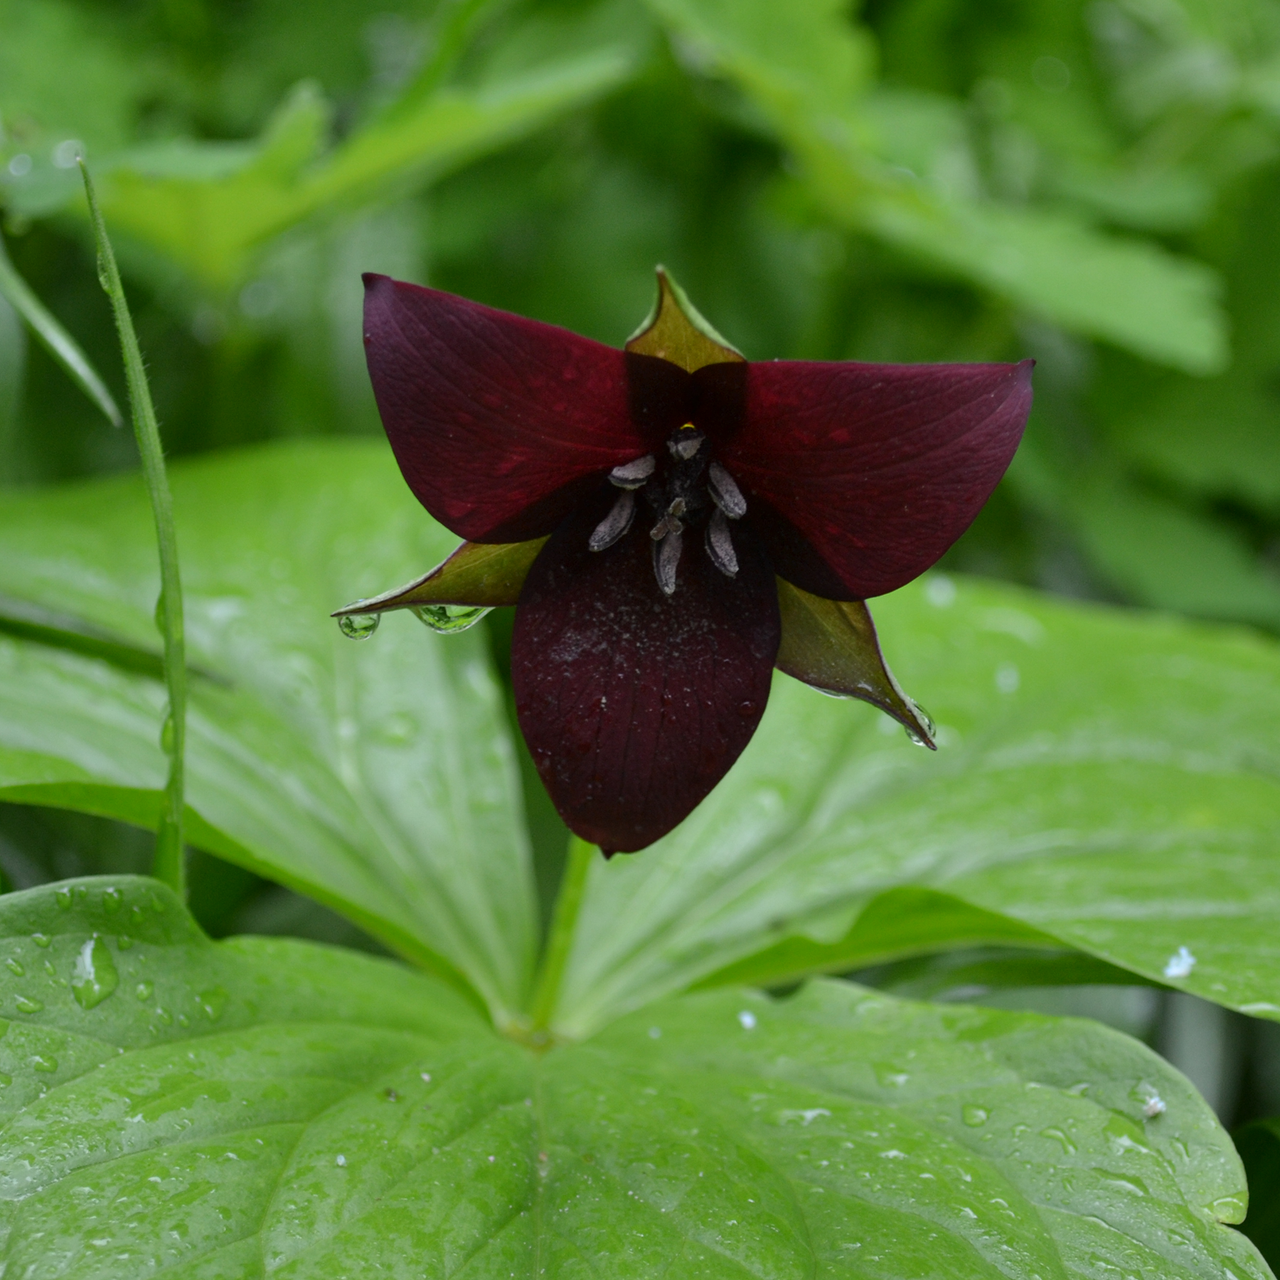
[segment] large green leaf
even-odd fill
[[[915,1004],[838,983],[816,982],[788,1001],[732,990],[667,1001],[587,1042],[536,1054],[500,1037],[446,987],[393,964],[308,944],[249,938],[210,944],[164,888],[147,880],[98,878],[11,895],[0,903],[1,1116],[7,1160],[0,1175],[4,1268],[33,1280],[114,1275],[228,1278],[639,1276],[759,1277],[945,1275],[960,1280],[1053,1280],[1113,1273],[1163,1280],[1224,1276],[1262,1280],[1270,1274],[1246,1239],[1221,1225],[1243,1216],[1245,1185],[1231,1142],[1187,1082],[1142,1045],[1089,1022]]]
[[[513,753],[482,633],[437,638],[406,614],[392,617],[369,644],[346,640],[328,615],[332,608],[419,573],[449,552],[456,542],[407,493],[386,448],[351,442],[271,448],[172,469],[193,678],[187,738],[192,841],[337,906],[389,944],[479,992],[500,1021],[522,1007],[532,964],[535,913]],[[144,673],[156,639],[151,617],[157,587],[145,497],[139,480],[124,478],[6,498],[0,509],[0,692],[0,797],[89,810],[152,825],[165,770],[158,740],[163,687]]]
[[[935,714],[941,749],[934,755],[911,746],[892,722],[865,707],[833,701],[779,675],[760,732],[723,783],[681,827],[649,851],[594,866],[562,992],[559,1025],[579,1032],[666,993],[713,981],[779,982],[819,969],[837,970],[952,944],[1070,945],[1123,968],[1253,1013],[1280,1016],[1280,861],[1280,653],[1272,642],[1192,624],[1043,599],[1025,591],[934,576],[872,604],[886,653],[901,681]]]

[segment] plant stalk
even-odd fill
[[[121,344],[134,429],[151,505],[159,550],[161,586],[155,617],[163,638],[164,672],[168,695],[168,710],[160,740],[170,762],[158,828],[153,875],[171,886],[185,900],[186,881],[183,838],[186,683],[182,599],[172,501],[166,473],[158,426],[142,357],[118,269],[87,166],[79,160],[97,246],[99,279],[111,302]]]
[[[0,295],[8,301],[67,374],[95,404],[115,427],[123,426],[123,417],[108,389],[81,348],[47,309],[15,269],[0,237]]]
[[[557,897],[550,930],[540,966],[531,1009],[533,1032],[546,1031],[555,1012],[565,968],[572,946],[590,868],[598,853],[597,847],[573,835],[570,841],[564,872]]]

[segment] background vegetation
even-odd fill
[[[0,191],[6,248],[19,272],[81,343],[124,402],[110,314],[97,284],[75,156],[82,148],[95,172],[126,276],[170,457],[295,436],[378,435],[359,339],[360,270],[384,270],[621,344],[650,306],[655,262],[669,264],[702,311],[749,356],[900,361],[1037,359],[1037,400],[1026,441],[1003,485],[945,567],[1078,596],[1280,632],[1280,8],[1271,0],[870,0],[858,10],[834,0],[803,0],[780,39],[763,0],[423,0],[0,0]],[[1228,1125],[1280,1112],[1280,1041],[1273,1027],[1176,994],[1047,978],[1041,990],[1016,987],[984,998],[1021,1007],[1088,1012],[1156,1043],[1195,1080]],[[0,301],[0,480],[17,490],[136,466],[129,433],[112,430]],[[146,868],[150,836],[104,819],[10,804],[0,809],[0,867],[10,888],[97,870]],[[345,921],[243,869],[201,853],[193,866],[192,908],[211,932],[289,932],[374,946]],[[983,993],[981,953],[862,974],[905,994]],[[545,912],[559,875],[565,837],[534,784],[525,787]],[[1280,1195],[1274,1139],[1254,1128],[1243,1146],[1257,1172],[1255,1204]],[[1061,679],[1091,688],[1089,655]],[[500,656],[506,621],[487,623]]]

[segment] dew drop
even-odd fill
[[[923,723],[927,730],[930,737],[936,737],[936,725],[927,710],[908,698],[908,704]],[[915,745],[928,748],[929,741],[910,726],[904,726],[904,731],[908,739]]]
[[[412,607],[410,612],[433,631],[443,634],[455,634],[463,632],[476,624],[491,611],[489,607],[453,605],[424,605]]]
[[[172,754],[175,743],[175,728],[172,714],[167,714],[162,725],[160,737],[160,747],[167,754]]]
[[[52,1055],[35,1054],[30,1060],[32,1068],[37,1072],[54,1074],[58,1069],[58,1060]]]
[[[122,934],[117,937],[117,948],[121,951],[126,951],[131,949],[134,944],[133,940],[129,935]]]
[[[72,893],[69,887],[64,886],[55,890],[55,900],[59,908],[63,910],[70,910],[72,903]]]
[[[37,932],[32,935],[32,940],[39,948],[48,948],[51,942],[51,938],[43,933]]]
[[[361,614],[359,615],[343,615],[338,620],[339,628],[343,635],[350,639],[357,640],[364,640],[372,636],[380,624],[380,614]]]
[[[36,1013],[43,1009],[43,1003],[39,1000],[20,995],[15,998],[15,1005],[19,1012],[26,1013]]]
[[[77,955],[71,981],[73,994],[78,1004],[84,1009],[92,1009],[110,996],[118,986],[118,974],[109,950],[104,940],[97,936],[84,942]]]
[[[23,976],[25,973],[25,969],[19,961],[12,957],[6,959],[5,964],[11,973],[17,976]]]
[[[104,890],[103,897],[103,906],[105,911],[110,914],[116,913],[123,903],[123,894],[119,888],[112,886]]]
[[[1166,978],[1185,978],[1190,974],[1197,963],[1197,959],[1186,946],[1182,945],[1169,959],[1163,968],[1163,973]]]
[[[153,993],[154,987],[152,982],[144,980],[138,983],[135,988],[135,996],[141,1002],[148,1000]]]
[[[219,985],[200,992],[197,997],[198,1006],[211,1021],[217,1021],[221,1018],[229,998],[229,993]]]
[[[964,1124],[970,1127],[980,1127],[985,1124],[989,1116],[989,1112],[982,1107],[974,1104],[965,1104],[962,1109],[962,1119]]]
[[[1076,1154],[1077,1148],[1064,1131],[1058,1128],[1051,1127],[1040,1130],[1040,1135],[1058,1142],[1066,1155]]]
[[[744,1030],[753,1030],[757,1024],[757,1019],[754,1013],[748,1010],[742,1010],[737,1015],[738,1022]]]

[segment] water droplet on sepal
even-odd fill
[[[339,627],[343,635],[352,640],[364,640],[372,636],[380,624],[380,614],[359,614],[357,615],[343,615],[338,620]]]
[[[423,605],[411,607],[410,612],[433,631],[443,634],[456,634],[468,629],[477,623],[492,610],[488,607],[443,604],[445,605]]]
[[[920,735],[916,730],[909,726],[904,726],[904,731],[908,739],[915,745],[928,748],[931,739],[936,739],[936,726],[932,718],[926,710],[911,699],[907,699],[909,707],[927,729],[928,739]]]

